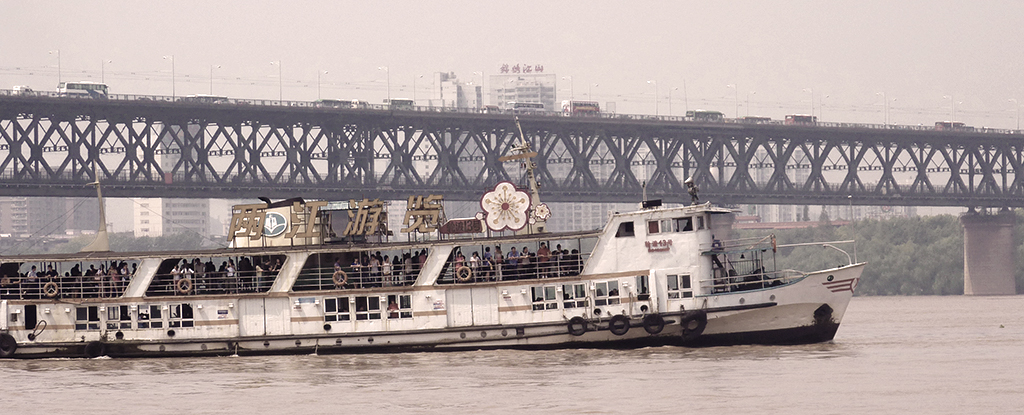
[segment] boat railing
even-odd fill
[[[402,264],[394,265],[387,271],[388,267],[380,266],[375,267],[350,265],[345,267],[334,267],[332,266],[303,268],[292,288],[293,291],[304,291],[366,288],[400,286],[411,286],[415,281],[419,272],[419,267],[411,263],[406,266]]]
[[[277,274],[276,272],[253,270],[254,271],[194,272],[156,274],[146,292],[146,296],[165,296],[210,295],[250,293],[266,293],[273,284]]]
[[[0,281],[0,299],[47,299],[70,298],[111,298],[120,297],[124,292],[131,278],[131,275],[117,275],[115,276],[90,276],[38,277],[34,279],[14,277],[3,277]]]
[[[731,275],[701,280],[700,284],[704,293],[720,293],[746,291],[761,289],[784,285],[791,283],[807,275],[799,271],[786,269],[788,270],[783,270],[768,272],[757,272],[745,275]]]
[[[499,263],[495,262],[489,264],[482,261],[468,261],[461,259],[455,259],[447,262],[437,282],[441,284],[459,284],[514,280],[527,280],[581,275],[583,267],[590,254],[575,254],[552,255],[549,259],[542,261],[535,256],[530,256],[525,262],[521,258],[513,263],[507,259]]]

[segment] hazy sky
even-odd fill
[[[279,68],[283,76],[283,99],[316,100],[318,70],[323,97],[380,101],[387,95],[384,66],[390,68],[392,96],[411,97],[414,78],[419,100],[429,95],[431,73],[453,71],[466,81],[480,79],[474,73],[497,74],[502,63],[542,65],[545,73],[559,75],[559,97],[584,99],[590,94],[603,105],[614,101],[619,113],[655,113],[668,114],[670,91],[672,114],[682,114],[684,107],[721,110],[729,116],[748,114],[759,115],[775,117],[812,111],[824,121],[884,122],[882,92],[889,101],[891,123],[928,125],[949,118],[951,102],[956,100],[956,119],[978,127],[1015,128],[1014,98],[1024,103],[1024,1],[777,1],[724,2],[412,1],[193,1],[0,1],[0,88],[26,84],[42,91],[56,88],[59,49],[62,80],[99,80],[102,72],[113,93],[171,94],[171,55],[177,95],[209,93],[212,64],[215,95],[277,99]]]

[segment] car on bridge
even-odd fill
[[[786,125],[816,125],[817,121],[817,117],[812,115],[798,114],[792,114],[790,115],[786,115],[784,123]]]

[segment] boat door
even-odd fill
[[[288,327],[287,322],[290,315],[289,298],[243,298],[238,301],[239,324],[240,336],[255,336],[288,334]]]
[[[493,325],[498,323],[498,296],[496,287],[473,287],[469,288],[447,289],[446,296],[448,323],[449,327]]]

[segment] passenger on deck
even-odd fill
[[[487,280],[489,280],[492,278],[494,271],[493,255],[490,250],[490,247],[484,247],[484,253],[482,258],[481,267],[482,277]]]
[[[387,309],[389,314],[389,318],[399,318],[399,307],[397,303],[393,300],[392,299],[389,303],[389,304]]]
[[[477,251],[474,251],[471,255],[469,261],[469,266],[472,272],[474,279],[480,278],[480,266],[481,260],[479,256]]]
[[[495,281],[502,281],[505,264],[505,258],[501,250],[500,246],[495,246],[494,261],[494,277]]]
[[[506,271],[507,277],[511,277],[513,279],[518,279],[518,272],[520,256],[514,245],[506,257],[506,265],[507,263]]]
[[[395,285],[392,279],[392,271],[393,265],[388,255],[385,255],[381,264],[381,273],[384,286],[391,286]]]
[[[542,277],[550,277],[552,272],[550,258],[551,260],[551,252],[544,242],[541,242],[540,247],[537,252],[536,259],[537,257],[537,267],[539,272]]]

